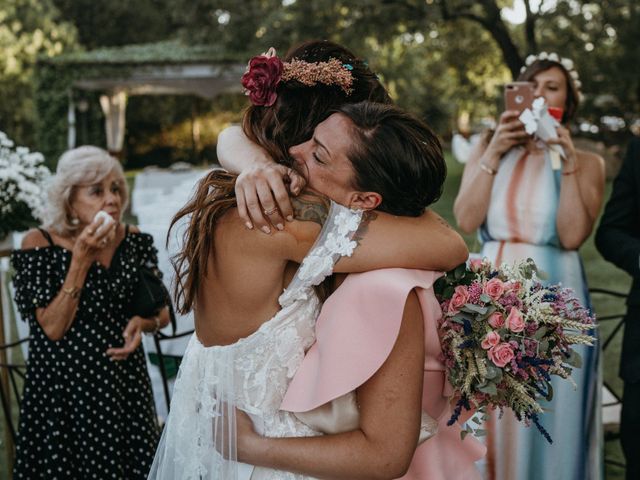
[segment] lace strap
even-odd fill
[[[327,219],[317,239],[298,269],[294,277],[279,299],[279,303],[283,307],[306,295],[307,290],[320,283],[333,272],[333,268],[338,259],[344,256],[351,256],[357,245],[352,239],[360,224],[362,217],[362,211],[356,211],[338,204],[332,201]]]

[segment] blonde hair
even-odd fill
[[[48,187],[48,204],[45,211],[45,219],[43,226],[54,230],[61,235],[67,236],[72,234],[80,227],[72,223],[71,208],[71,202],[76,186],[98,183],[111,173],[115,171],[118,175],[123,199],[122,210],[126,209],[129,199],[127,185],[120,162],[103,149],[93,146],[81,146],[64,152],[58,162],[56,172]]]

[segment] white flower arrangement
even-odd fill
[[[4,132],[0,131],[0,241],[11,231],[22,231],[37,225],[42,218],[45,204],[44,183],[52,176],[49,170],[44,164],[44,156],[38,152],[30,152],[29,148],[14,145],[14,143]]]

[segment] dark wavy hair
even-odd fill
[[[361,191],[372,191],[381,194],[383,200],[377,209],[394,215],[407,216],[420,216],[427,206],[435,202],[441,196],[447,171],[446,164],[440,142],[434,132],[423,122],[416,117],[392,105],[366,102],[355,104],[345,104],[336,111],[349,118],[353,125],[352,132],[353,143],[347,155],[354,169],[353,187]]]

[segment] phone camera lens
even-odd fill
[[[521,95],[517,95],[515,98],[515,102],[519,104],[523,103],[524,99],[525,98]]]

